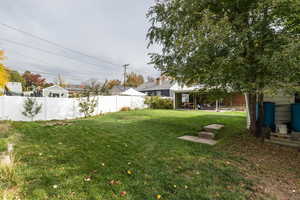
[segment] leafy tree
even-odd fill
[[[144,83],[144,78],[143,76],[133,72],[132,72],[128,74],[127,73],[126,80],[126,86],[129,87],[138,87],[140,85]]]
[[[55,81],[55,84],[63,88],[67,87],[67,83],[61,75],[59,74]]]
[[[109,80],[107,83],[108,90],[109,89],[111,89],[115,86],[121,85],[121,81],[116,79],[114,80]]]
[[[107,95],[109,92],[108,85],[108,81],[106,81],[103,83],[96,79],[91,79],[82,84],[84,85],[84,96],[88,96]]]
[[[25,81],[22,75],[17,71],[13,70],[9,70],[9,77],[10,77],[9,81],[12,82],[19,82],[23,84],[21,85],[25,84]]]
[[[29,71],[25,71],[23,75],[23,77],[25,81],[25,89],[27,90],[31,90],[35,88],[36,87],[44,87],[46,83],[46,79],[41,76],[40,74],[36,74],[32,73]]]
[[[4,65],[4,64],[1,63],[1,61],[5,59],[4,52],[5,51],[0,50],[0,84],[0,88],[4,88],[9,79],[9,75],[8,70]]]
[[[187,84],[205,84],[210,87],[223,88],[230,88],[235,91],[248,94],[250,109],[251,133],[257,135],[261,134],[261,118],[257,121],[256,114],[256,106],[258,102],[260,116],[263,116],[262,104],[264,91],[268,89],[277,89],[290,84],[298,84],[300,77],[300,69],[299,14],[299,0],[293,0],[206,0],[166,0],[157,2],[149,11],[147,15],[152,24],[148,32],[149,45],[158,44],[162,47],[161,53],[151,54],[151,62],[165,74],[173,77]]]
[[[92,97],[88,96],[87,97],[81,98],[79,100],[79,105],[80,109],[79,111],[84,114],[85,118],[91,116],[93,114],[98,103],[96,97]]]
[[[25,101],[23,107],[24,107],[24,111],[21,113],[25,116],[31,119],[32,122],[34,118],[34,117],[41,112],[42,108],[42,104],[39,104],[36,100],[36,99],[28,97]]]

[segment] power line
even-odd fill
[[[84,64],[87,64],[99,67],[99,65],[93,64],[94,63],[84,62],[83,61],[67,56],[63,55],[50,51],[39,48],[38,47],[34,47],[30,45],[24,44],[26,43],[17,42],[15,41],[2,38],[0,38],[0,40],[10,43],[21,46],[32,49],[46,53],[57,56],[67,58],[71,60],[76,60],[74,61],[80,62]]]
[[[92,56],[77,50],[72,49],[61,45],[57,43],[43,38],[35,35],[33,34],[20,29],[0,22],[0,26],[1,25],[9,29],[17,31],[31,37],[39,40],[50,44],[66,50],[77,54],[91,58],[99,61],[102,62],[112,65],[118,65],[114,63],[113,62],[98,58],[99,57]]]
[[[42,67],[54,67],[51,63],[51,65],[47,62],[43,60],[35,58],[36,57],[29,56],[25,54],[19,52],[15,50],[10,49],[5,47],[4,50],[10,53],[16,54],[30,60],[37,61],[37,63],[34,63],[26,61],[20,62],[22,61],[16,62],[12,62],[19,65],[20,63],[25,64]],[[85,68],[84,72],[80,72],[80,75],[70,75],[72,74],[67,75],[68,73],[63,72],[63,76],[72,77],[85,77],[83,76],[89,77],[87,76],[92,77],[92,74],[95,74],[95,71],[87,70]],[[48,74],[53,74],[53,76],[57,76],[57,74],[55,73],[51,73],[43,71],[44,72],[39,72],[37,73]],[[110,74],[112,73],[114,77],[115,76],[118,76],[118,73],[115,72],[110,72]],[[78,79],[70,78],[73,80],[81,80],[83,79]],[[10,65],[13,63],[9,62],[6,64]],[[30,70],[30,71],[34,72],[35,71]],[[2,44],[0,43],[0,45],[4,45]],[[102,70],[101,72],[103,72]]]
[[[47,65],[45,66],[50,66],[49,63],[46,62],[46,61],[39,59],[37,59],[34,57],[26,55],[17,51],[6,48],[5,47],[5,51],[6,49],[11,53],[13,53],[28,59],[29,59],[39,62],[36,64],[40,65],[40,63]],[[93,71],[88,70],[88,72],[85,68],[85,72],[96,73]],[[79,73],[83,74],[82,72]]]

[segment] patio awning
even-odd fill
[[[177,83],[175,85],[174,83],[174,87],[173,85],[170,90],[174,92],[191,92],[199,90],[205,88],[205,85],[203,84],[199,85],[195,85],[191,86],[181,85]]]

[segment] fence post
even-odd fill
[[[47,106],[48,108],[47,101],[47,97],[44,97],[44,107],[43,105],[44,109],[44,120],[47,120],[48,119]]]
[[[116,100],[115,103],[116,109],[116,113],[118,110],[118,96],[115,96]]]
[[[73,118],[77,118],[74,116],[76,115],[75,110],[76,110],[75,105],[76,98],[72,98],[72,102],[73,106],[72,104],[73,108]]]
[[[4,119],[5,113],[5,96],[2,96],[1,98],[0,96],[1,100],[1,112],[2,110],[1,115],[1,119]]]

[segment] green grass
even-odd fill
[[[7,139],[5,138],[0,138],[0,152],[3,152],[7,150]]]
[[[226,146],[231,138],[244,132],[245,124],[245,115],[241,113],[223,113],[150,110],[135,111],[115,113],[93,118],[72,121],[65,124],[44,122],[14,123],[13,127],[20,135],[16,148],[16,155],[17,165],[15,171],[17,178],[16,183],[22,197],[29,200],[49,199],[54,200],[107,200],[114,199],[147,200],[156,199],[157,195],[161,195],[161,199],[175,200],[234,199],[247,199],[250,192],[251,183],[242,176],[238,168],[227,164],[231,159],[239,160],[220,150],[220,145]],[[203,126],[212,123],[220,123],[225,125],[225,129],[218,135],[221,143],[214,147],[180,140],[176,138],[186,134],[192,135],[197,133]],[[120,195],[121,191],[127,191],[125,196]],[[133,174],[128,174],[129,169]],[[114,180],[114,184],[109,183]]]

